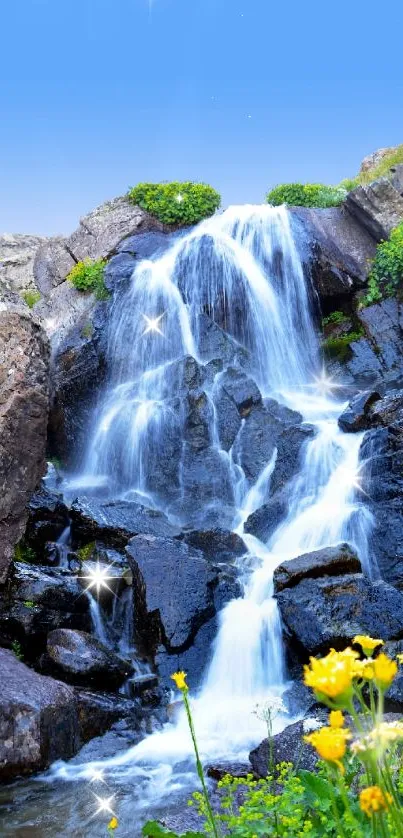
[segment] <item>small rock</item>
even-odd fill
[[[307,553],[283,563],[274,571],[274,581],[275,591],[279,592],[285,588],[290,588],[296,585],[304,579],[326,576],[339,576],[344,574],[361,572],[361,565],[357,555],[348,544],[344,543],[337,546],[325,548]]]

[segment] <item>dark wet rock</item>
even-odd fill
[[[156,230],[152,230],[148,232],[140,233],[126,237],[121,241],[117,248],[117,253],[125,253],[130,255],[138,261],[162,256],[171,246],[177,239],[185,235],[189,230],[189,228],[176,232],[163,232]]]
[[[370,423],[373,426],[379,425],[385,427],[389,427],[398,433],[403,433],[403,390],[391,390],[383,398],[375,401],[371,406],[369,412]]]
[[[223,505],[231,506],[234,502],[229,460],[216,447],[212,446],[200,451],[192,449],[189,445],[185,445],[183,455],[181,467],[181,483],[183,498],[176,506],[179,515],[187,525],[197,528],[208,528],[221,525],[220,517],[223,513]],[[208,518],[209,504],[212,508],[213,518]],[[171,511],[175,514],[175,506]],[[225,527],[226,522],[221,519]],[[209,520],[215,522],[209,524]]]
[[[303,741],[303,736],[308,732],[309,724],[304,726],[304,721],[299,721],[288,726],[280,733],[273,737],[273,753],[274,765],[283,762],[290,762],[302,769],[313,771],[316,766],[318,758],[313,748]],[[270,760],[269,742],[266,738],[258,747],[251,751],[249,757],[253,770],[258,777],[266,778],[269,772]],[[322,725],[326,724],[328,712],[322,709],[312,717],[313,725],[316,721]]]
[[[262,405],[255,405],[246,417],[236,441],[235,449],[236,459],[241,465],[249,481],[255,482],[272,457],[279,436],[283,428],[282,423]]]
[[[388,298],[375,305],[362,308],[358,313],[358,317],[364,328],[368,337],[371,341],[385,374],[403,372],[403,314],[401,305],[396,298]]]
[[[286,490],[281,490],[273,495],[268,502],[260,507],[248,517],[244,527],[245,532],[253,535],[262,541],[266,543],[285,517],[287,515],[289,503],[289,496]]]
[[[377,241],[388,238],[393,228],[397,226],[403,219],[403,199],[388,178],[383,177],[367,185],[358,186],[347,195],[345,205],[351,216]]]
[[[270,413],[278,419],[285,425],[297,425],[301,423],[303,418],[299,412],[295,411],[271,398],[264,398],[264,405]]]
[[[221,448],[228,452],[232,448],[241,427],[242,420],[238,410],[234,402],[222,387],[218,385],[214,392],[214,397],[216,424]]]
[[[363,472],[366,505],[373,517],[373,525],[370,538],[370,550],[378,565],[382,578],[399,588],[403,588],[403,510],[402,506],[403,484],[403,441],[401,427],[393,423],[388,428],[380,427],[370,431],[365,435],[361,450],[361,459],[367,463]]]
[[[110,729],[112,725],[122,719],[127,719],[133,729],[139,724],[142,714],[140,701],[131,699],[118,695],[102,692],[96,692],[89,690],[77,689],[75,693],[78,715],[80,738],[84,742],[101,735]]]
[[[31,316],[27,309],[5,304],[0,313],[0,460],[1,490],[0,497],[0,584],[5,582],[16,545],[24,533],[28,514],[27,505],[32,494],[46,470],[45,452],[49,397],[49,346],[45,335],[37,320]]]
[[[29,542],[30,546],[36,549],[44,549],[46,542],[55,542],[60,536],[69,523],[69,512],[63,501],[62,495],[48,490],[42,481],[41,486],[31,499],[29,505],[29,515],[25,537]]]
[[[236,366],[247,367],[250,363],[250,357],[248,351],[232,337],[227,333],[215,322],[205,314],[200,314],[197,320],[196,326],[198,349],[200,358],[206,363],[214,359],[221,359],[226,366],[232,365]]]
[[[209,446],[212,442],[213,407],[206,394],[203,390],[193,390],[187,394],[186,414],[183,437],[185,441],[193,451],[201,451]]]
[[[339,576],[351,573],[360,573],[361,565],[358,556],[348,544],[344,543],[337,546],[324,548],[304,554],[281,564],[274,572],[274,579],[275,591],[279,592],[285,588],[291,588],[298,584],[304,579],[328,576]]]
[[[285,707],[291,718],[312,713],[318,709],[318,704],[311,689],[307,687],[301,680],[294,680],[291,684],[284,692],[281,697]],[[299,662],[298,678],[300,678],[302,673],[302,668]]]
[[[131,277],[136,266],[137,259],[128,252],[122,252],[113,256],[108,262],[105,268],[104,275],[105,286],[109,291],[113,291],[116,286],[122,281],[129,280]]]
[[[315,430],[313,426],[307,425],[288,426],[279,436],[276,444],[277,452],[275,465],[270,482],[270,490],[273,494],[284,488],[287,483],[299,472],[303,450],[305,446],[315,434]]]
[[[319,295],[324,310],[334,310],[336,302],[353,294],[356,288],[362,287],[366,280],[368,271],[368,262],[375,254],[375,243],[371,235],[341,207],[323,209],[307,208],[292,208],[293,227],[306,249],[306,260],[310,270],[314,287]]]
[[[382,581],[372,582],[361,574],[353,574],[337,577],[324,577],[316,579],[305,579],[293,588],[286,588],[276,595],[284,625],[290,641],[301,647],[306,655],[323,653],[330,648],[344,648],[356,634],[367,634],[387,640],[403,637],[403,595],[390,585]]]
[[[214,638],[216,628],[215,617],[225,603],[241,593],[234,568],[216,568],[204,557],[202,552],[191,547],[183,542],[148,536],[139,536],[132,539],[127,550],[133,574],[135,629],[147,650],[153,654],[158,653],[157,660],[162,675],[167,678],[177,668],[178,656],[188,655],[188,670],[191,677],[199,677],[208,657],[210,641]]]
[[[73,689],[51,678],[39,675],[17,659],[13,653],[4,649],[0,649],[0,680],[1,684],[0,707],[0,780],[8,781],[18,776],[45,769],[56,759],[69,759],[78,751],[79,743],[77,710]]]
[[[0,605],[0,633],[7,638],[16,638],[21,642],[29,660],[39,656],[45,647],[48,632],[58,628],[73,628],[86,630],[91,628],[88,600],[76,579],[67,571],[45,567],[32,566],[24,563],[15,563],[12,577]]]
[[[254,380],[241,370],[229,366],[220,378],[220,386],[235,405],[241,417],[247,416],[253,407],[262,404],[262,396]]]
[[[185,532],[183,537],[188,545],[202,551],[204,557],[213,562],[231,562],[236,558],[244,555],[247,549],[241,537],[235,533],[227,530],[216,528],[216,529],[204,531],[193,531]]]
[[[120,686],[123,682],[133,671],[132,665],[107,648],[91,634],[80,631],[64,629],[59,629],[49,633],[47,640],[46,653],[42,656],[41,663],[42,670],[58,677],[73,684],[92,686],[114,689]]]
[[[160,512],[129,501],[113,501],[99,502],[98,500],[83,497],[76,500],[71,506],[72,527],[73,539],[89,542],[99,539],[109,546],[123,547],[130,538],[140,533],[170,537],[174,537],[180,534],[180,530],[170,523],[164,514]]]
[[[218,782],[228,775],[238,778],[245,778],[251,774],[251,766],[249,763],[233,762],[219,762],[205,766],[205,771],[208,777]]]
[[[366,391],[356,395],[350,402],[348,406],[343,412],[339,418],[338,422],[340,427],[347,432],[351,432],[360,431],[369,427],[370,423],[368,414],[372,405],[381,398],[380,394],[375,391]]]

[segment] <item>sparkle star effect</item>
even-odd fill
[[[118,578],[110,573],[113,565],[105,566],[97,562],[94,568],[88,569],[88,575],[82,577],[83,579],[88,580],[87,591],[95,588],[98,595],[102,589],[107,589],[113,593],[113,592],[108,583],[114,579]]]
[[[95,796],[98,803],[98,808],[94,815],[105,813],[109,813],[107,814],[115,815],[111,805],[114,799],[114,795],[107,798],[103,798],[96,795]]]
[[[91,775],[90,780],[91,783],[96,782],[100,782],[105,783],[106,781],[105,782],[104,772],[101,770],[94,770]]]
[[[185,197],[181,194],[179,192],[176,196],[176,201],[179,203],[183,202],[184,198]]]
[[[363,477],[362,472],[362,468],[365,462],[358,467],[341,466],[338,470],[338,476],[341,482],[346,488],[350,488],[360,492],[363,494],[367,495],[362,486]]]
[[[165,312],[162,314],[155,318],[151,318],[144,314],[143,313],[143,318],[145,319],[147,326],[142,334],[145,335],[150,332],[154,332],[164,336],[164,334],[159,325],[161,321],[164,316]]]

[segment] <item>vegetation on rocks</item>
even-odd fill
[[[86,259],[85,261],[79,262],[75,265],[67,276],[67,280],[71,282],[78,291],[85,292],[93,292],[98,300],[108,299],[109,293],[106,288],[104,280],[104,270],[106,265],[106,261],[101,259],[97,260]]]
[[[194,795],[191,805],[196,803],[200,815],[204,816],[203,831],[185,833],[186,838],[230,835],[234,838],[275,838],[321,838],[399,838],[403,833],[403,774],[401,763],[403,736],[403,721],[386,721],[384,715],[385,695],[392,684],[403,661],[403,654],[393,659],[381,651],[383,640],[359,635],[352,640],[352,646],[338,653],[333,649],[324,657],[310,659],[304,670],[305,685],[313,690],[316,700],[329,708],[328,724],[315,729],[304,736],[304,742],[314,749],[319,759],[316,772],[303,770],[289,763],[272,764],[273,747],[269,749],[268,777],[257,781],[252,775],[239,779],[228,775],[219,782],[219,810],[213,811],[198,754],[197,743],[189,701],[185,672],[176,673],[173,677],[182,694],[194,743],[199,776],[201,771],[202,791]],[[177,834],[153,821],[145,825],[142,835],[152,837],[178,838]],[[270,709],[267,717],[269,741],[272,734]]]
[[[369,305],[378,302],[385,297],[397,295],[400,295],[403,283],[403,222],[393,230],[387,240],[383,241],[378,244],[376,254],[369,276],[368,291],[363,301],[364,305]]]
[[[393,149],[387,154],[385,154],[376,166],[360,172],[358,176],[353,180],[354,186],[367,184],[381,177],[389,176],[390,168],[403,163],[403,143],[397,147]]]
[[[323,348],[327,356],[331,358],[336,358],[341,361],[344,361],[348,356],[350,352],[350,344],[354,341],[359,340],[364,334],[363,329],[359,330],[351,330],[343,334],[334,336],[329,336],[323,343]]]
[[[37,302],[42,298],[40,292],[32,289],[29,289],[22,292],[22,296],[25,302],[31,310]]]
[[[208,184],[188,182],[157,183],[141,183],[129,190],[128,197],[131,202],[149,213],[163,223],[169,225],[189,225],[194,224],[214,214],[221,204],[221,195]]]
[[[291,183],[278,185],[268,192],[267,197],[267,202],[274,206],[285,204],[292,206],[319,207],[325,208],[340,205],[346,197],[347,189],[342,186],[329,186],[322,184],[314,184]]]

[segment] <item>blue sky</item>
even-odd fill
[[[403,75],[402,54],[403,8],[401,0],[391,0],[383,6],[370,0],[283,2],[268,0],[152,0],[118,0],[3,0],[0,21],[2,31],[0,61],[0,232],[68,233],[77,226],[78,217],[141,180],[195,179],[209,182],[222,192],[224,204],[262,201],[269,186],[288,180],[336,182],[355,173],[363,156],[379,147],[403,142]]]

